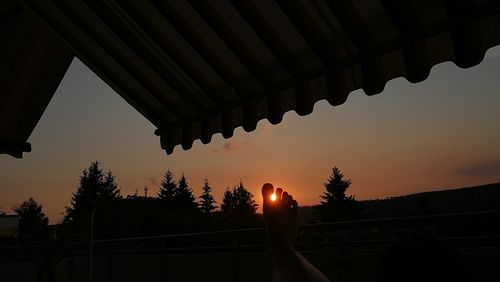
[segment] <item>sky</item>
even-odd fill
[[[312,114],[301,118],[294,111],[286,113],[282,123],[273,126],[265,120],[259,122],[256,131],[248,133],[239,127],[231,139],[224,139],[220,133],[213,136],[211,144],[203,145],[198,139],[191,150],[185,151],[178,145],[171,156],[161,150],[158,137],[153,134],[155,127],[78,60],[74,60],[28,142],[32,143],[32,152],[25,154],[23,159],[16,159],[7,155],[0,155],[0,208],[12,214],[12,207],[31,197],[41,203],[52,224],[58,223],[77,186],[82,171],[97,159],[105,170],[111,169],[124,196],[136,193],[144,194],[144,186],[149,187],[148,195],[156,195],[164,173],[169,168],[178,179],[184,172],[196,196],[200,196],[203,178],[207,176],[219,204],[225,189],[238,184],[240,179],[260,203],[260,189],[263,183],[270,182],[287,190],[303,205],[317,204],[324,189],[323,184],[329,176],[333,166],[338,166],[353,183],[347,192],[360,200],[382,198],[421,192],[500,182],[500,46],[489,50],[482,64],[469,69],[461,69],[450,62],[439,64],[433,68],[428,79],[415,85],[402,78],[391,80],[380,95],[368,96],[361,90],[352,92],[345,104],[333,108],[325,101],[317,101]]]

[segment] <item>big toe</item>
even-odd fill
[[[262,188],[262,194],[265,198],[265,196],[269,196],[274,192],[274,188],[272,184],[270,183],[265,183]]]
[[[274,188],[272,184],[270,183],[265,183],[262,188],[262,191],[263,201],[265,205],[269,199],[274,192]]]

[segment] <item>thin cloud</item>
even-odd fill
[[[474,164],[469,164],[455,170],[455,173],[463,176],[474,177],[481,177],[500,176],[500,159],[497,160]]]
[[[230,152],[235,150],[240,149],[244,147],[248,147],[252,145],[252,142],[248,141],[242,142],[237,141],[239,140],[233,139],[228,141],[222,146],[220,148],[212,149],[212,152],[216,153],[225,152]]]

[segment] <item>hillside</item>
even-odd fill
[[[393,197],[380,200],[369,200],[361,201],[363,208],[363,218],[395,217],[436,214],[453,213],[469,212],[491,210],[500,210],[500,183],[494,183],[483,185],[437,191],[425,192]],[[305,206],[300,209],[299,215],[301,223],[313,223],[319,218],[318,214],[314,206]]]
[[[364,208],[364,213],[366,217],[392,217],[418,215],[453,213],[468,212],[500,209],[500,183],[489,184],[477,186],[437,191],[418,193],[381,200],[374,200],[362,201]]]

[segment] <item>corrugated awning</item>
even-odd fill
[[[369,95],[380,93],[389,79],[402,76],[413,82],[423,81],[428,75],[432,66],[445,61],[452,61],[463,68],[479,64],[488,48],[500,44],[500,1],[494,0],[350,0],[338,1],[318,0],[190,1],[118,0],[94,1],[72,0],[23,0],[24,6],[51,30],[88,66],[159,129],[155,133],[161,137],[161,147],[170,154],[178,143],[188,150],[196,138],[207,144],[214,133],[222,132],[225,138],[231,137],[235,128],[241,126],[247,131],[255,130],[258,120],[267,118],[273,124],[280,123],[285,112],[295,110],[300,116],[311,113],[315,101],[326,99],[333,105],[342,104],[351,91],[361,88]]]

